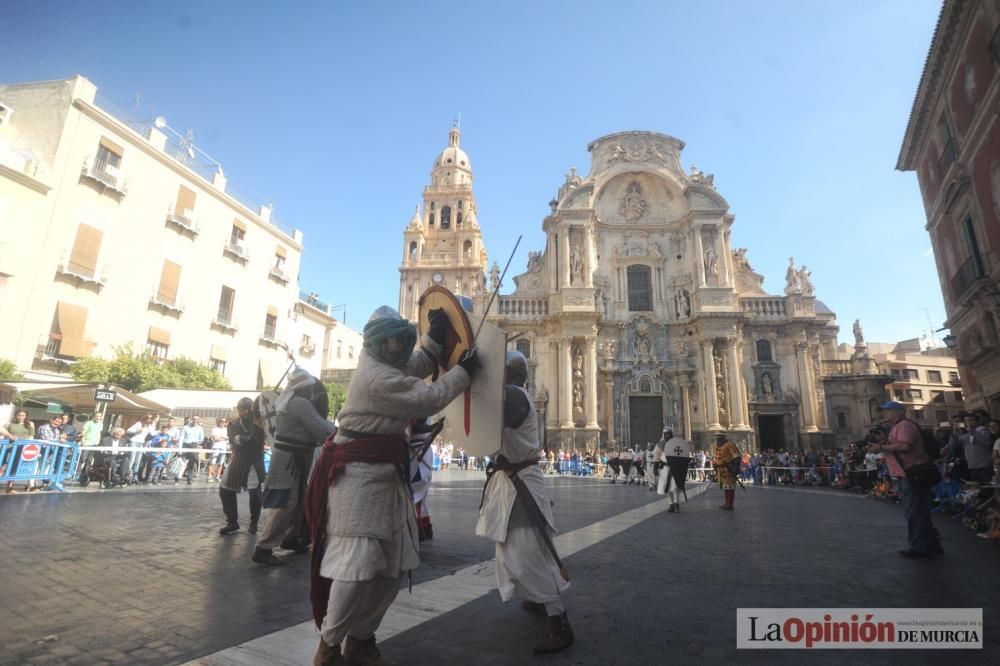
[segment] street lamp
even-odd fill
[[[942,339],[947,348],[951,351],[956,351],[958,347],[958,341],[957,337],[952,334],[949,334]]]

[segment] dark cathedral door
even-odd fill
[[[629,415],[630,437],[629,447],[646,449],[648,443],[655,443],[661,438],[663,426],[662,398],[658,396],[630,396],[629,401]]]

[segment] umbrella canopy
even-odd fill
[[[127,413],[146,412],[159,415],[168,413],[169,409],[162,404],[119,387],[94,383],[72,383],[19,381],[0,383],[0,396],[16,393],[22,394],[31,399],[39,401],[59,402],[71,406],[75,413],[93,411],[98,403],[94,398],[95,390],[99,388],[114,390],[116,394],[116,400],[107,404],[109,410],[119,413]]]

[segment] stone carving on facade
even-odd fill
[[[490,270],[490,287],[491,291],[496,290],[499,285],[500,279],[500,269],[497,263],[495,261]]]
[[[578,345],[573,352],[573,396],[574,412],[578,415],[583,414],[584,376],[583,370],[584,362],[584,357],[582,351]]]
[[[647,203],[642,194],[642,189],[639,181],[632,181],[628,185],[624,194],[621,199],[618,211],[628,222],[636,222],[644,215],[647,208]]]
[[[636,328],[635,332],[634,363],[637,364],[641,362],[653,363],[656,360],[653,355],[651,337],[648,329],[648,325],[644,322],[640,321]]]
[[[604,345],[603,349],[604,353],[604,358],[609,362],[614,360],[615,356],[615,342],[612,340],[608,340]]]
[[[853,333],[855,340],[855,344],[858,346],[865,344],[862,325],[860,324],[860,320],[856,319],[853,325]]]
[[[532,273],[536,273],[541,272],[543,268],[542,253],[537,251],[535,252],[529,252],[527,270]]]
[[[674,232],[670,238],[670,242],[671,254],[675,256],[679,260],[683,258],[686,244],[686,236],[679,232]]]
[[[584,263],[580,246],[578,242],[574,242],[571,247],[570,252],[570,285],[574,284],[582,280],[584,268]]]
[[[804,264],[798,274],[799,282],[803,295],[810,296],[814,294],[814,287],[811,281],[811,273]]]
[[[686,289],[678,289],[675,295],[674,302],[675,315],[677,319],[689,317],[691,316],[691,306],[690,297]]]
[[[615,254],[619,257],[638,257],[647,256],[648,252],[647,247],[647,240],[644,235],[636,234],[623,236],[619,241],[615,248]]]
[[[549,398],[548,393],[544,386],[541,386],[536,389],[535,394],[535,400],[540,403],[547,403]]]
[[[719,270],[718,265],[717,256],[713,248],[710,246],[704,250],[705,275],[707,281],[714,280],[718,275]]]
[[[762,376],[761,381],[761,385],[764,401],[769,402],[774,402],[775,397],[774,390],[774,383],[769,372],[765,372]]]
[[[564,303],[572,305],[593,305],[593,297],[588,294],[569,294],[563,297]]]
[[[747,248],[738,248],[732,251],[732,255],[735,267],[739,270],[743,270],[752,271],[753,269],[747,258]]]
[[[655,241],[649,241],[647,245],[647,256],[654,258],[662,258],[662,253],[660,249],[659,244]]]
[[[802,292],[799,272],[795,264],[794,257],[789,257],[789,265],[786,271],[786,282],[785,293],[789,295]]]
[[[628,142],[624,146],[619,143],[610,148],[610,154],[607,160],[608,167],[609,166],[619,163],[635,163],[653,161],[666,162],[666,158],[655,144],[645,144],[634,142]]]
[[[693,183],[707,186],[714,189],[714,174],[707,174],[699,170],[696,165],[692,164],[689,176],[690,181]]]
[[[599,313],[606,319],[610,319],[609,301],[606,293],[602,288],[595,293],[595,305]]]

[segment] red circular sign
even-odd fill
[[[35,444],[29,444],[24,446],[21,452],[21,460],[25,462],[32,462],[37,458],[40,452],[39,446]]]

